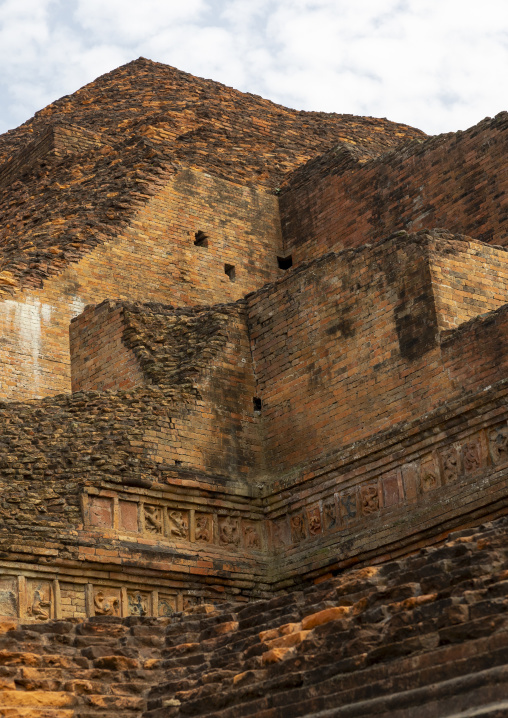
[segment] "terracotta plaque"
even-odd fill
[[[138,507],[137,503],[130,501],[119,501],[120,525],[120,529],[131,532],[138,532]]]
[[[94,526],[106,528],[113,528],[113,500],[110,498],[106,498],[94,496],[89,496],[89,510],[90,524]]]
[[[165,617],[169,616],[176,611],[176,595],[159,595],[158,604],[158,613],[159,617]]]
[[[17,579],[14,577],[0,577],[0,616],[4,616],[13,617],[17,616],[17,608],[18,604],[17,599]]]
[[[391,506],[399,503],[400,499],[399,491],[398,480],[397,474],[393,473],[383,478],[382,483],[383,494],[384,504],[385,507]]]

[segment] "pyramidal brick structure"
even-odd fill
[[[295,111],[141,57],[48,106],[19,128],[0,136],[0,717],[56,718],[198,716],[282,718],[286,716],[423,718],[508,716],[507,526],[508,500],[508,179],[506,165],[508,113],[484,120],[469,130],[430,138],[414,128],[382,119]]]

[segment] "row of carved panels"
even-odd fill
[[[172,594],[156,591],[130,590],[119,588],[110,588],[98,587],[89,585],[87,588],[89,593],[88,608],[88,615],[141,616],[149,616],[166,617],[179,610],[184,610],[197,604],[199,599],[193,596]]]
[[[122,532],[136,533],[164,540],[199,542],[230,547],[242,547],[248,550],[261,550],[263,546],[261,522],[245,519],[235,516],[183,509],[176,509],[159,503],[155,500],[128,500],[114,496],[88,494],[84,519],[87,526],[99,529],[115,529]]]
[[[480,431],[464,440],[450,444],[430,452],[419,460],[408,463],[381,476],[350,489],[335,492],[325,499],[268,523],[272,547],[279,548],[300,543],[326,533],[339,531],[356,522],[363,520],[385,508],[416,500],[418,496],[455,482],[464,476],[474,475],[488,467],[508,465],[508,426],[504,423],[490,429]],[[139,497],[135,500],[129,500],[112,495],[91,495],[87,496],[87,508],[85,512],[85,524],[91,527],[139,533],[164,540],[182,540],[220,545],[229,548],[242,547],[249,550],[260,550],[264,548],[264,522],[249,520],[234,516],[175,508],[160,504],[153,500]]]
[[[139,590],[122,587],[107,587],[90,584],[74,584],[71,591],[74,601],[83,606],[83,614],[89,617],[96,615],[135,616],[155,616],[162,617],[169,616],[176,611],[184,610],[200,602],[200,598],[196,596],[155,590]],[[0,576],[0,617],[17,617],[23,620],[38,622],[61,618],[66,615],[66,594],[69,593],[68,584],[62,584],[57,580],[49,580],[42,578],[26,578],[22,576]]]
[[[504,423],[485,431],[470,436],[464,441],[451,444],[431,452],[418,461],[408,463],[376,479],[347,490],[335,492],[325,499],[270,522],[271,545],[275,548],[299,544],[303,541],[340,530],[359,521],[365,520],[386,507],[394,506],[405,501],[410,502],[417,500],[418,495],[426,494],[442,486],[451,485],[463,477],[472,476],[490,467],[501,467],[508,464],[508,426]]]

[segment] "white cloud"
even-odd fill
[[[176,27],[183,22],[197,21],[206,8],[206,0],[141,0],[78,0],[75,15],[82,28],[93,33],[94,38],[111,41],[111,37],[122,43],[138,43],[149,37],[155,37],[166,28]]]
[[[0,0],[0,132],[21,122],[46,103],[81,86],[118,65],[142,55],[297,108],[384,116],[434,132],[462,129],[508,106],[504,73],[508,64],[508,19],[503,0],[483,0],[481,4],[456,0],[369,0],[241,0],[95,0]]]

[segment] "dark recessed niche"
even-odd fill
[[[200,247],[208,247],[208,235],[206,235],[206,233],[201,230],[200,230],[196,232],[194,236],[195,236],[194,245]]]
[[[235,266],[230,264],[225,264],[224,266],[224,270],[225,274],[229,277],[230,281],[233,282],[235,281]]]
[[[285,257],[279,257],[278,255],[277,259],[278,267],[283,270],[287,270],[292,267],[292,257],[293,256],[289,255]]]
[[[261,412],[262,408],[262,402],[261,398],[257,397],[253,397],[253,407],[255,412]]]

